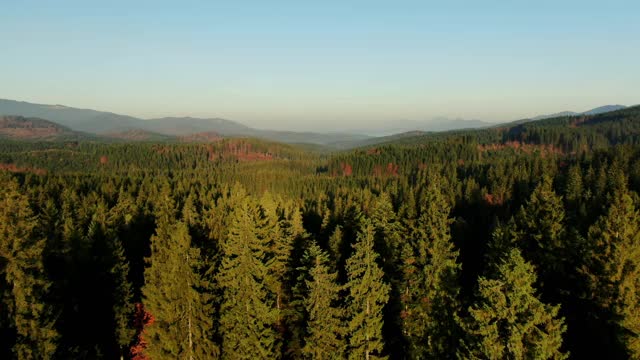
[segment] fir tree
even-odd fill
[[[337,271],[342,261],[343,236],[342,226],[338,225],[335,228],[328,241],[328,247],[331,254],[332,264],[332,268]]]
[[[348,279],[347,287],[349,294],[347,301],[348,305],[347,312],[349,319],[348,327],[349,333],[349,344],[348,351],[350,359],[371,359],[376,358],[383,359],[384,341],[382,337],[383,318],[382,312],[389,299],[390,286],[383,281],[384,273],[377,263],[378,254],[374,250],[374,228],[369,219],[363,219],[357,242],[353,245],[354,253],[347,261],[346,268]]]
[[[458,357],[466,359],[563,359],[569,356],[561,351],[562,336],[566,329],[563,320],[558,318],[559,306],[546,305],[537,298],[534,287],[536,276],[534,267],[523,259],[518,250],[509,251],[498,267],[496,277],[492,279],[479,277],[478,299],[475,304],[468,309],[469,317],[458,321],[465,333],[465,337],[458,352]]]
[[[89,246],[88,255],[81,266],[83,274],[94,281],[88,283],[82,282],[84,287],[78,296],[75,316],[82,322],[72,326],[76,332],[83,332],[85,336],[73,336],[81,340],[79,356],[95,356],[116,357],[125,353],[134,336],[134,330],[130,323],[134,310],[131,285],[127,279],[129,268],[123,249],[117,234],[119,223],[123,219],[107,210],[107,205],[100,201],[96,206],[95,212],[84,237],[84,243]],[[105,324],[92,332],[82,331],[95,322]]]
[[[605,314],[605,318],[613,319],[617,334],[630,358],[640,358],[640,216],[634,206],[632,199],[626,191],[621,191],[613,195],[612,203],[607,214],[601,217],[594,225],[590,227],[588,237],[590,246],[586,268],[584,269],[591,297]]]
[[[308,273],[309,279],[304,282],[308,290],[308,294],[304,302],[308,320],[307,321],[305,343],[302,353],[307,359],[343,359],[346,349],[346,345],[344,341],[345,329],[343,309],[338,304],[341,287],[337,282],[337,274],[330,272],[328,256],[314,242],[304,255],[312,265]]]
[[[568,257],[564,220],[565,215],[562,200],[554,191],[552,187],[552,179],[546,175],[533,192],[525,207],[521,208],[516,220],[519,232],[518,246],[523,250],[529,260],[541,268],[541,278],[544,286],[554,287],[558,286],[558,274],[561,278],[567,274],[566,268]]]
[[[391,354],[400,355],[405,347],[402,342],[403,338],[397,336],[397,329],[401,321],[401,307],[399,294],[403,285],[401,280],[403,231],[402,225],[395,212],[389,194],[383,191],[372,203],[371,217],[371,221],[375,229],[375,249],[380,254],[382,266],[385,276],[384,280],[391,286],[389,302],[384,310],[384,324],[383,333],[388,340],[387,345],[388,349]]]
[[[220,311],[220,334],[222,338],[222,357],[226,359],[269,358],[279,358],[280,354],[277,348],[278,335],[274,328],[277,317],[277,313],[272,306],[268,291],[264,285],[268,274],[268,268],[265,262],[265,244],[256,236],[259,232],[255,225],[260,221],[261,216],[256,207],[248,197],[238,203],[231,216],[228,236],[222,247],[224,257],[216,278],[218,286],[224,292]]]
[[[401,236],[402,228],[393,208],[390,197],[387,193],[382,193],[374,202],[371,214],[371,221],[375,228],[376,247],[380,249],[381,255],[384,259],[385,269],[388,274],[392,274],[397,271],[402,249],[401,245],[402,241]]]
[[[198,249],[192,247],[187,225],[180,221],[175,222],[176,214],[167,186],[160,196],[161,202],[158,208],[158,222],[156,233],[151,240],[151,255],[148,260],[149,266],[145,271],[145,285],[143,289],[143,301],[145,309],[155,318],[155,323],[147,329],[145,338],[148,342],[146,353],[152,358],[178,357],[191,359],[217,357],[217,349],[212,339],[213,335],[212,307],[207,295],[199,292],[198,288],[202,286],[202,279],[198,272],[200,255]]]
[[[12,180],[4,180],[0,187],[0,276],[6,287],[0,288],[0,299],[4,313],[8,316],[8,325],[15,335],[15,341],[12,347],[14,357],[18,359],[49,359],[53,357],[56,350],[58,334],[54,329],[49,306],[45,303],[47,290],[50,284],[44,273],[43,252],[45,241],[37,235],[37,220],[32,211],[27,197],[21,194],[17,183]],[[3,343],[11,346],[10,339],[3,339]]]
[[[449,227],[451,222],[449,218],[450,207],[433,179],[427,188],[426,202],[423,206],[414,234],[405,248],[404,257],[404,286],[401,297],[403,305],[402,324],[403,332],[409,343],[409,354],[414,358],[446,358],[455,336],[455,328],[454,313],[457,307],[457,296],[459,291],[458,276],[460,266],[457,262],[458,253],[452,244]]]

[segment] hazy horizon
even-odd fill
[[[46,3],[26,1],[4,4],[0,24],[0,40],[8,51],[0,58],[0,98],[99,110],[145,118],[172,116],[215,117],[229,119],[256,128],[326,131],[351,131],[399,120],[426,121],[436,118],[478,120],[496,123],[565,111],[582,111],[608,104],[637,105],[639,96],[640,25],[635,18],[640,5],[629,1],[607,2],[538,2],[534,5],[491,2],[481,4],[410,2],[384,4],[377,2],[326,2],[305,5],[297,2],[214,4],[199,2],[170,3],[116,1],[98,5],[77,1]]]

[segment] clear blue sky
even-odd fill
[[[583,110],[603,104],[640,104],[640,1],[414,1],[150,1],[54,1],[0,0],[0,98],[100,109],[143,117],[178,115],[226,117],[259,127],[337,130],[362,127],[396,119],[421,120],[441,116],[500,121],[565,110]]]

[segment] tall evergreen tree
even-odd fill
[[[248,197],[241,200],[236,206],[231,216],[227,239],[222,245],[223,259],[216,277],[218,286],[224,292],[220,311],[220,334],[222,338],[222,359],[279,358],[280,354],[277,348],[278,335],[274,328],[278,313],[274,308],[265,284],[268,273],[266,262],[266,246],[257,235],[259,231],[255,224],[260,222],[261,215],[256,205]]]
[[[371,212],[371,221],[375,228],[376,248],[380,249],[381,255],[384,259],[385,267],[385,272],[393,274],[397,269],[400,260],[402,249],[401,245],[402,241],[402,227],[396,216],[390,196],[386,193],[382,193],[373,203],[373,208]]]
[[[422,206],[421,215],[404,251],[404,282],[401,297],[403,305],[402,324],[403,332],[409,343],[409,353],[412,358],[443,358],[451,355],[449,351],[455,339],[455,325],[454,314],[458,306],[457,297],[459,291],[458,276],[460,266],[457,262],[458,252],[451,241],[450,228],[451,221],[449,217],[450,207],[438,187],[435,179],[427,186],[426,203]]]
[[[568,170],[564,193],[567,204],[568,214],[569,219],[576,223],[585,218],[587,215],[586,201],[590,195],[586,191],[580,166],[578,165],[574,165]]]
[[[309,279],[305,281],[308,289],[308,294],[304,302],[308,320],[307,321],[305,343],[302,353],[306,359],[339,359],[344,358],[346,347],[344,339],[345,334],[344,313],[338,302],[341,289],[337,282],[337,275],[330,271],[328,256],[317,244],[313,243],[304,255],[312,265],[308,274]]]
[[[590,247],[586,266],[583,272],[586,274],[590,297],[595,301],[603,312],[604,317],[613,321],[617,334],[630,358],[640,358],[640,216],[633,203],[632,199],[626,191],[621,191],[613,194],[612,204],[607,214],[603,215],[594,225],[590,227],[588,236]]]
[[[372,201],[371,220],[375,230],[375,250],[380,254],[382,266],[385,276],[384,280],[391,286],[390,291],[390,299],[384,310],[384,323],[383,334],[388,339],[387,346],[390,354],[401,356],[405,347],[403,343],[403,338],[396,336],[398,327],[401,322],[401,317],[402,307],[400,303],[400,294],[402,286],[402,255],[403,231],[402,224],[395,213],[391,199],[388,193],[384,192]]]
[[[378,255],[374,249],[374,228],[370,220],[362,219],[357,241],[353,246],[354,253],[347,261],[346,268],[348,279],[347,287],[349,294],[347,301],[347,314],[349,318],[348,328],[349,332],[349,344],[348,351],[350,359],[383,359],[384,343],[382,336],[383,319],[382,312],[389,299],[390,286],[383,281],[384,273],[377,263]]]
[[[51,359],[56,351],[58,334],[54,329],[49,306],[45,302],[46,293],[50,283],[44,273],[43,254],[45,240],[39,237],[36,229],[38,225],[37,220],[32,211],[27,197],[21,194],[18,184],[13,180],[1,178],[0,195],[0,272],[1,282],[7,287],[0,288],[0,301],[2,301],[3,315],[9,318],[5,320],[15,339],[3,339],[2,343],[12,347],[13,356],[18,359]]]
[[[536,187],[526,205],[521,208],[516,220],[519,232],[518,246],[522,249],[528,260],[540,267],[541,271],[540,276],[544,286],[555,287],[560,286],[558,282],[561,278],[566,277],[567,271],[565,267],[569,258],[568,253],[569,248],[566,243],[564,219],[565,215],[562,198],[555,193],[552,187],[552,179],[548,176],[544,176],[541,183]]]
[[[156,233],[151,239],[151,255],[148,261],[149,265],[145,272],[145,285],[143,289],[143,301],[145,309],[155,318],[155,323],[147,329],[145,338],[148,342],[146,353],[152,358],[212,358],[217,356],[217,349],[213,341],[213,324],[211,303],[206,294],[197,291],[203,281],[198,272],[200,255],[198,249],[191,247],[191,239],[187,225],[180,221],[176,222],[176,212],[167,186],[160,195],[160,200],[157,217],[158,221]]]
[[[518,250],[514,249],[507,253],[498,268],[494,279],[479,278],[478,298],[475,304],[468,309],[469,317],[459,321],[465,333],[465,337],[458,352],[458,357],[466,359],[563,359],[569,356],[561,351],[562,336],[566,329],[563,320],[558,317],[559,306],[553,306],[542,303],[535,294],[534,284],[536,280],[535,268],[523,259]]]
[[[343,243],[344,239],[343,238],[344,236],[341,225],[336,225],[335,229],[328,240],[328,246],[331,256],[333,270],[338,270],[338,269],[342,263],[342,249],[344,245]]]
[[[117,235],[119,219],[107,209],[107,205],[101,201],[96,204],[95,212],[82,239],[87,248],[82,250],[82,256],[76,258],[75,265],[83,276],[74,279],[72,286],[74,307],[72,311],[67,312],[64,316],[77,318],[75,322],[67,324],[67,343],[75,345],[76,349],[64,356],[115,358],[125,353],[134,336],[134,331],[131,322],[134,312],[131,286],[128,280],[128,264],[121,244]],[[95,323],[104,324],[90,332],[85,331]]]
[[[115,333],[115,338],[117,343],[120,348],[121,353],[127,351],[135,334],[135,330],[131,320],[135,313],[135,306],[133,302],[133,292],[132,285],[129,279],[130,268],[121,239],[116,232],[127,227],[132,219],[132,215],[128,211],[133,207],[129,198],[120,193],[116,206],[110,210],[109,218],[104,220],[103,227],[103,232],[107,235],[106,238],[110,240],[106,245],[108,274],[110,287],[110,294],[114,319]]]

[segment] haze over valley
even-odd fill
[[[18,116],[48,121],[54,123],[48,128],[54,128],[56,124],[64,127],[64,131],[44,132],[40,135],[17,132],[11,137],[31,139],[55,139],[59,137],[70,138],[71,130],[76,131],[75,138],[90,134],[93,138],[116,139],[138,141],[182,141],[189,139],[203,141],[210,141],[225,137],[251,137],[287,143],[324,145],[328,150],[337,148],[344,149],[384,142],[394,136],[407,136],[430,132],[483,128],[500,125],[477,120],[471,120],[439,118],[431,121],[410,121],[406,120],[390,121],[384,127],[354,130],[342,132],[338,129],[328,132],[283,131],[252,128],[231,120],[216,118],[169,117],[151,119],[141,119],[126,115],[88,109],[75,108],[63,105],[36,104],[14,100],[0,99],[0,116]],[[540,115],[527,119],[518,120],[519,122],[532,121],[555,117],[589,115],[624,109],[624,105],[606,105],[582,112],[567,111],[550,115]],[[0,128],[14,126],[6,121],[0,124]],[[10,134],[5,130],[5,136]]]

